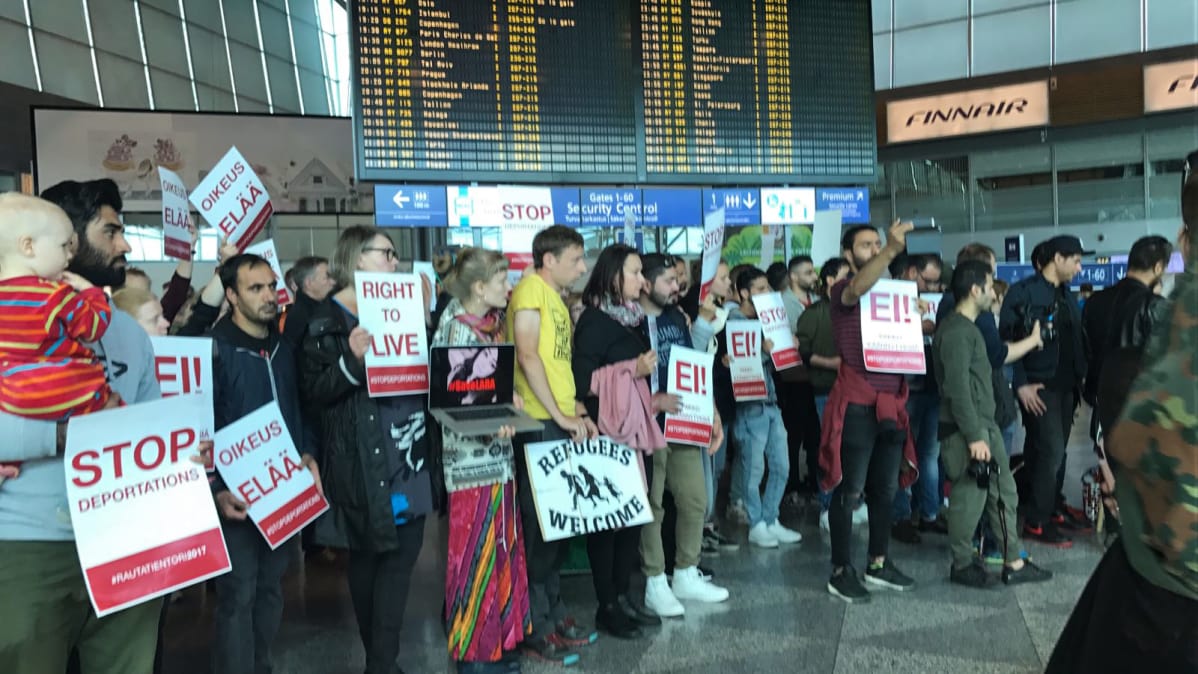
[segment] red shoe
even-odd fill
[[[1051,521],[1039,527],[1032,526],[1031,524],[1025,524],[1023,538],[1034,541],[1044,545],[1065,549],[1071,548],[1073,543],[1072,540],[1060,532],[1055,523]]]
[[[560,638],[563,643],[573,648],[591,645],[597,641],[598,637],[598,632],[592,629],[586,629],[578,625],[572,617],[568,617],[556,625],[556,630],[555,634]]]

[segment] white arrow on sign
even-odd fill
[[[403,192],[396,192],[393,198],[393,202],[401,209],[404,207],[404,204],[410,201],[410,197],[406,196]]]
[[[747,194],[747,195],[744,201],[745,204],[748,209],[752,209],[756,206],[757,202],[753,197],[751,192]]]

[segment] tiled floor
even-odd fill
[[[685,619],[672,620],[639,641],[619,641],[606,636],[585,650],[576,672],[685,672],[692,674],[743,672],[918,674],[1007,674],[1040,672],[1075,601],[1102,553],[1093,536],[1080,538],[1071,551],[1029,546],[1036,560],[1057,574],[1049,584],[977,591],[947,583],[948,555],[944,537],[927,536],[920,547],[892,543],[891,558],[919,584],[911,593],[878,592],[867,605],[848,606],[826,594],[828,544],[820,536],[814,513],[782,518],[802,531],[806,539],[798,546],[776,550],[741,549],[704,560],[733,595],[727,603],[711,606],[688,604]],[[333,566],[297,562],[287,582],[287,613],[275,647],[276,671],[285,674],[335,674],[363,671],[363,656],[341,570]],[[442,604],[445,524],[429,528],[410,597],[400,663],[409,674],[451,672],[439,615]],[[208,672],[206,648],[211,634],[212,596],[193,588],[170,610],[166,672],[177,674]],[[593,594],[588,576],[575,576],[564,581],[564,594],[579,618],[591,621]],[[1094,463],[1081,429],[1075,426],[1067,491],[1075,502],[1079,472]],[[528,663],[523,671],[536,674],[557,669]],[[854,543],[856,556],[864,555],[864,532]]]

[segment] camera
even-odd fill
[[[1023,328],[1022,333],[1025,337],[1030,336],[1037,320],[1040,322],[1040,336],[1043,343],[1047,344],[1057,339],[1058,333],[1055,327],[1054,319],[1055,313],[1047,313],[1042,316],[1037,316],[1027,312],[1023,317]]]
[[[966,470],[966,475],[973,478],[976,482],[979,489],[988,490],[991,476],[999,473],[999,464],[993,457],[989,461],[971,460]]]

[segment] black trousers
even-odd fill
[[[567,557],[569,539],[557,541],[545,541],[542,536],[524,453],[524,444],[569,439],[569,435],[552,421],[544,421],[545,429],[539,433],[521,434],[516,441],[516,457],[517,495],[521,511],[523,542],[525,547],[532,628],[531,639],[538,639],[550,635],[555,629],[555,625],[566,618],[566,611],[560,595],[560,571]]]
[[[1198,602],[1157,587],[1138,574],[1128,562],[1122,540],[1118,540],[1107,552],[1088,583],[1060,636],[1046,668],[1046,674],[1122,674],[1126,672],[1149,672],[1192,673],[1198,671]]]
[[[893,503],[897,490],[905,436],[894,426],[885,427],[877,421],[875,407],[849,404],[845,413],[841,451],[842,480],[833,492],[829,512],[829,522],[833,568],[851,566],[852,514],[864,489],[869,517],[869,558],[883,557],[887,555],[893,512]]]
[[[787,433],[788,456],[791,469],[785,491],[789,493],[800,490],[800,455],[805,449],[809,480],[815,480],[818,468],[818,455],[820,440],[820,421],[816,413],[814,390],[809,382],[783,382],[779,374],[775,373],[775,381],[778,393],[778,401]]]
[[[1030,526],[1040,526],[1049,520],[1058,504],[1058,496],[1063,488],[1066,449],[1072,428],[1074,412],[1074,397],[1072,391],[1054,391],[1042,389],[1039,394],[1046,407],[1045,413],[1038,417],[1025,411],[1024,418],[1029,441],[1025,447],[1024,456],[1027,485],[1027,497],[1026,520]]]
[[[641,568],[640,548],[641,526],[593,533],[586,536],[586,548],[597,602],[600,607],[614,604],[617,597],[629,593],[632,577]],[[653,462],[651,457],[644,457],[645,473],[647,484],[651,485],[653,480]],[[667,568],[672,568],[674,546],[669,544],[666,548]],[[663,545],[667,544],[663,535]]]
[[[351,598],[366,656],[366,674],[396,674],[399,670],[396,660],[400,649],[400,637],[413,571],[423,543],[425,519],[421,518],[396,528],[400,546],[396,549],[382,553],[357,550],[350,550],[347,575]]]

